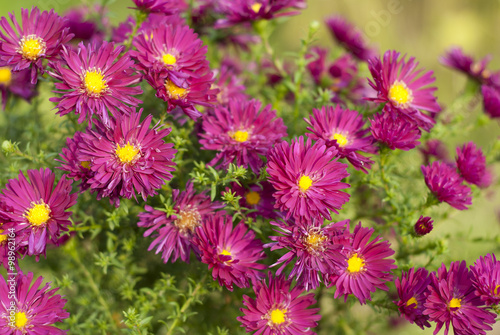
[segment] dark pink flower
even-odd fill
[[[274,189],[270,183],[266,181],[264,181],[257,184],[253,184],[246,187],[241,186],[235,183],[232,184],[231,189],[236,195],[241,196],[240,202],[240,206],[247,208],[254,211],[247,214],[248,217],[256,218],[259,215],[265,218],[275,219],[278,214],[274,209],[275,201],[273,195]]]
[[[481,90],[483,97],[483,106],[486,113],[492,118],[500,118],[500,88],[493,87],[485,85],[481,86]]]
[[[421,136],[421,132],[417,125],[403,117],[400,114],[386,110],[382,113],[377,113],[372,120],[370,118],[371,125],[370,129],[373,136],[378,142],[383,144],[393,150],[398,149],[407,151],[414,148],[420,144],[419,139]]]
[[[11,66],[0,66],[0,89],[2,109],[6,110],[5,109],[8,99],[11,94],[15,96],[20,97],[29,102],[34,97],[38,94],[36,87],[36,85],[31,83],[31,72],[28,68],[17,72],[13,72]]]
[[[480,148],[477,148],[474,142],[468,142],[461,147],[457,147],[456,151],[457,153],[456,161],[459,172],[466,182],[477,185],[480,185],[486,173],[486,159]]]
[[[430,218],[432,217],[426,217],[420,216],[420,217],[417,221],[414,226],[414,229],[416,236],[423,236],[428,234],[432,231],[433,227],[433,223],[434,221]]]
[[[273,334],[286,335],[316,335],[312,328],[316,327],[321,317],[319,313],[319,308],[308,308],[316,303],[313,294],[302,295],[305,291],[302,287],[298,286],[291,288],[291,281],[286,281],[282,275],[274,278],[270,272],[268,275],[268,282],[263,281],[254,284],[253,289],[257,298],[253,299],[246,295],[243,296],[245,308],[240,309],[244,315],[236,318],[249,333],[253,331],[257,334],[269,335]]]
[[[132,8],[148,13],[160,13],[168,15],[186,10],[188,6],[184,0],[132,0],[137,7]]]
[[[81,181],[79,185],[80,189],[80,193],[86,191],[90,186],[88,181],[94,174],[90,168],[90,161],[80,161],[78,157],[78,147],[79,143],[83,141],[83,133],[77,131],[72,138],[66,138],[66,147],[62,149],[62,153],[60,155],[63,160],[56,160],[62,163],[60,169],[69,172],[68,177],[73,179],[76,181]]]
[[[487,306],[498,305],[500,302],[500,261],[497,260],[495,254],[488,254],[485,256],[481,256],[470,268],[472,275],[472,281],[475,288],[475,294],[480,297],[481,301],[485,303]]]

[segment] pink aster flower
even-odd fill
[[[376,56],[375,50],[367,46],[360,31],[350,23],[340,16],[334,16],[326,19],[326,23],[332,35],[337,41],[340,44],[351,54],[358,59],[363,61],[367,61],[371,58]]]
[[[32,72],[28,69],[22,70],[17,72],[13,72],[10,66],[0,66],[0,89],[2,109],[5,110],[6,105],[8,99],[11,94],[15,96],[20,97],[29,102],[30,102],[32,98],[38,94],[35,84],[32,84],[30,77]]]
[[[39,277],[33,282],[34,275],[31,272],[26,275],[20,272],[16,275],[10,275],[6,278],[0,279],[0,333],[17,335],[26,334],[46,334],[63,335],[68,332],[57,328],[54,324],[67,318],[71,315],[64,309],[66,302],[59,294],[55,294],[59,288],[51,289],[50,283],[46,283],[42,288],[43,277]],[[9,291],[14,287],[16,300],[11,300]]]
[[[226,168],[229,164],[235,162],[239,166],[250,167],[255,173],[259,172],[263,164],[262,158],[258,155],[266,155],[273,145],[287,135],[286,128],[281,118],[276,118],[276,111],[271,109],[270,103],[261,110],[262,103],[256,99],[247,101],[234,99],[229,102],[227,107],[217,106],[212,113],[205,115],[203,119],[203,130],[200,142],[203,150],[218,150],[217,156],[208,164],[220,168]]]
[[[286,219],[293,217],[299,220],[305,219],[309,220],[315,218],[319,219],[324,218],[331,220],[330,209],[338,214],[338,210],[349,200],[349,194],[339,191],[351,186],[340,181],[349,176],[347,165],[336,161],[337,150],[333,147],[327,147],[323,140],[319,140],[313,146],[310,138],[305,142],[302,136],[297,139],[292,140],[290,144],[285,141],[275,145],[268,155],[267,171],[270,176],[269,181],[277,191],[273,195],[277,201],[275,207],[287,212]]]
[[[215,74],[216,80],[214,86],[220,90],[217,96],[218,103],[225,106],[228,106],[230,100],[234,99],[245,100],[250,100],[250,98],[245,92],[245,87],[242,80],[238,76],[238,74],[233,67],[230,61],[226,60],[226,61],[223,60],[219,69],[215,70],[216,76]]]
[[[106,33],[106,28],[109,28],[109,14],[106,8],[99,5],[89,6],[84,5],[82,6],[74,7],[68,10],[64,15],[66,22],[65,27],[69,27],[69,33],[73,34],[74,36],[71,44],[76,46],[79,42],[91,43],[89,42],[96,42],[100,43],[104,40]],[[100,15],[95,15],[97,13]]]
[[[305,335],[317,335],[311,328],[316,327],[320,319],[319,308],[308,308],[316,303],[313,292],[312,294],[302,295],[305,291],[302,287],[298,286],[291,288],[291,281],[285,280],[284,276],[273,277],[269,271],[268,278],[268,282],[262,281],[253,285],[253,289],[257,298],[253,299],[246,295],[243,296],[243,303],[246,308],[239,309],[244,315],[236,318],[248,332],[255,331],[255,334]]]
[[[466,74],[471,78],[483,84],[492,84],[492,73],[487,68],[488,64],[491,60],[491,56],[484,57],[484,58],[477,62],[475,61],[473,57],[469,55],[464,53],[462,49],[458,47],[453,47],[447,51],[444,55],[440,57],[440,62],[445,65],[451,68],[459,71]]]
[[[345,158],[357,169],[367,173],[367,169],[370,169],[373,161],[367,157],[363,156],[360,152],[367,153],[375,153],[376,149],[372,144],[373,140],[369,134],[369,129],[364,128],[365,122],[361,114],[355,111],[341,108],[338,104],[335,108],[331,106],[318,109],[313,109],[313,114],[309,119],[303,118],[310,127],[306,129],[313,133],[307,133],[306,135],[313,140],[323,139],[327,145],[333,145],[338,151],[337,157],[341,158]]]
[[[428,234],[432,231],[433,227],[433,223],[434,221],[430,218],[432,217],[427,217],[421,216],[417,221],[414,226],[415,235],[418,236],[423,236]]]
[[[429,316],[423,314],[426,298],[429,293],[428,285],[432,282],[428,272],[425,268],[420,268],[416,270],[413,266],[409,271],[403,271],[401,277],[402,278],[396,278],[395,283],[397,289],[399,300],[394,302],[398,307],[400,314],[411,323],[417,324],[420,328],[431,327],[430,323],[428,322]]]
[[[160,129],[160,125],[156,125],[151,129],[149,128],[152,120],[152,115],[148,115],[142,122],[140,120],[142,109],[137,113],[133,112],[129,115],[118,116],[111,129],[97,122],[98,127],[96,130],[88,129],[86,133],[82,134],[82,139],[78,144],[77,160],[81,162],[87,162],[93,176],[87,181],[90,186],[91,192],[97,192],[97,198],[110,197],[110,202],[119,207],[119,197],[136,198],[136,192],[140,194],[145,201],[148,196],[156,195],[158,189],[172,178],[171,171],[175,170],[172,160],[176,151],[171,143],[165,143],[163,139],[170,133],[170,128]]]
[[[466,182],[477,185],[480,185],[486,173],[486,159],[480,148],[477,148],[473,141],[468,143],[464,144],[462,148],[457,147],[457,156],[456,161],[459,172]]]
[[[96,43],[90,44],[86,47],[83,43],[79,44],[78,51],[64,48],[61,54],[61,61],[50,63],[54,71],[49,74],[61,82],[55,84],[56,89],[55,93],[63,94],[63,96],[49,99],[57,104],[58,114],[62,116],[74,111],[79,116],[78,120],[80,124],[85,118],[91,124],[93,115],[98,115],[105,124],[109,125],[108,111],[115,116],[121,113],[130,113],[129,106],[138,106],[142,101],[132,97],[142,93],[140,86],[131,86],[140,82],[141,76],[135,73],[131,68],[134,63],[127,53],[120,57],[124,49],[123,45],[115,48],[114,44],[103,41],[100,45]]]
[[[166,15],[170,15],[176,13],[186,10],[188,6],[184,0],[132,0],[137,7],[132,8],[148,13],[161,13]]]
[[[201,261],[208,265],[209,269],[212,269],[212,275],[214,280],[218,280],[219,285],[223,285],[232,292],[234,284],[241,288],[248,287],[250,282],[255,283],[259,281],[263,276],[259,271],[265,269],[265,265],[256,263],[266,257],[263,251],[263,245],[261,241],[255,237],[255,233],[247,228],[242,220],[233,230],[232,218],[223,212],[218,212],[207,218],[205,223],[196,229],[196,235],[193,239],[193,242],[199,250],[201,255]]]
[[[235,191],[236,195],[241,196],[240,202],[239,205],[254,211],[249,213],[246,216],[254,218],[259,215],[265,218],[275,219],[278,214],[274,209],[275,201],[273,195],[274,189],[270,183],[266,181],[264,181],[257,184],[253,184],[246,187],[241,186],[235,183],[231,184],[231,191]]]
[[[252,1],[244,0],[220,0],[218,3],[218,10],[226,17],[216,22],[216,28],[226,28],[240,23],[251,22],[259,20],[269,20],[278,17],[295,15],[299,14],[301,10],[306,8],[306,0],[256,0]]]
[[[5,17],[0,18],[0,26],[4,32],[0,31],[0,61],[11,67],[13,71],[19,71],[31,67],[31,83],[36,85],[38,72],[44,74],[44,64],[41,62],[45,59],[52,59],[58,55],[63,44],[67,43],[74,36],[69,33],[69,28],[64,28],[66,21],[52,10],[49,12],[45,11],[41,13],[38,7],[33,6],[30,13],[28,9],[21,9],[22,27],[18,24],[13,12],[8,14],[17,32],[11,27]]]
[[[10,219],[7,214],[8,210],[0,199],[0,262],[2,266],[10,272],[19,271],[18,259],[22,258],[26,255],[29,233]]]
[[[500,261],[497,260],[495,254],[488,254],[485,256],[481,256],[470,268],[472,275],[471,279],[475,288],[475,295],[480,297],[481,301],[488,306],[497,305],[500,303]]]
[[[483,106],[486,113],[492,118],[500,118],[500,89],[493,87],[488,86],[483,84],[481,90],[483,97]]]
[[[437,276],[434,272],[431,275],[432,284],[428,287],[430,291],[424,304],[425,307],[424,314],[429,316],[429,321],[433,321],[437,324],[434,334],[438,333],[445,324],[444,335],[448,335],[450,324],[454,327],[454,334],[469,335],[486,335],[486,331],[491,330],[491,325],[495,323],[496,314],[489,311],[482,307],[483,303],[479,297],[475,295],[475,291],[472,280],[472,275],[466,265],[465,261],[460,262],[452,262],[448,271],[444,263],[438,270]]]
[[[212,72],[200,73],[195,76],[179,77],[172,73],[167,76],[163,73],[156,72],[152,72],[146,75],[146,80],[156,91],[156,96],[164,101],[168,102],[167,111],[171,112],[174,108],[179,107],[186,115],[192,119],[196,119],[202,115],[196,108],[196,105],[211,107],[217,100],[218,89],[212,89],[214,78]]]
[[[72,212],[66,211],[76,203],[77,194],[71,192],[71,181],[62,177],[54,188],[55,174],[48,169],[28,170],[29,181],[21,171],[18,178],[9,180],[0,197],[0,201],[5,205],[7,218],[14,226],[17,234],[26,234],[28,248],[27,252],[29,256],[45,254],[46,246],[49,241],[59,246],[62,231],[67,231],[67,227],[71,225],[69,218]]]
[[[451,206],[459,210],[463,210],[467,209],[467,205],[472,205],[471,191],[469,187],[462,184],[463,179],[459,176],[454,167],[442,162],[434,162],[430,165],[426,166],[422,165],[421,168],[423,174],[427,185],[430,190],[439,201],[448,203]]]
[[[307,291],[318,288],[323,278],[327,278],[327,275],[336,273],[336,268],[344,266],[347,264],[341,252],[344,246],[337,241],[346,232],[349,234],[347,226],[350,220],[345,220],[322,227],[320,222],[314,220],[310,222],[288,222],[272,221],[270,224],[280,229],[275,231],[283,235],[281,236],[271,236],[272,243],[268,243],[263,247],[270,247],[272,251],[281,249],[285,249],[288,251],[271,266],[282,264],[280,268],[276,271],[276,275],[280,275],[288,264],[293,263],[294,267],[290,273],[289,279],[296,278],[297,284],[303,286]]]
[[[390,249],[390,242],[383,241],[379,235],[371,241],[369,241],[375,229],[362,227],[360,222],[355,228],[350,241],[346,248],[341,251],[345,258],[345,266],[337,268],[337,273],[330,276],[329,280],[332,286],[336,286],[334,298],[337,298],[343,295],[346,302],[349,294],[352,294],[359,299],[361,304],[365,304],[367,300],[371,300],[371,293],[379,289],[387,291],[386,282],[392,280],[392,270],[398,267],[394,264],[394,260],[387,258],[394,254],[394,250]]]
[[[395,51],[387,51],[382,58],[373,58],[368,61],[373,80],[369,80],[369,84],[377,93],[377,98],[365,98],[378,103],[388,103],[395,109],[414,122],[420,127],[427,131],[432,128],[435,121],[431,116],[438,113],[441,109],[434,95],[436,88],[427,86],[434,83],[433,71],[429,71],[422,74],[423,69],[417,70],[418,62],[412,57],[406,62],[406,56],[400,57],[400,53]],[[431,112],[430,116],[420,110]]]
[[[383,113],[376,114],[373,119],[370,119],[371,125],[370,129],[373,136],[378,142],[383,144],[393,150],[398,149],[406,151],[414,148],[420,144],[419,139],[421,136],[421,132],[417,125],[403,117],[397,113],[385,110]]]
[[[191,250],[195,250],[198,255],[199,251],[192,245],[192,238],[196,228],[200,226],[207,219],[208,215],[213,213],[217,209],[221,208],[223,205],[217,202],[212,202],[206,192],[196,193],[191,182],[186,183],[186,190],[181,192],[177,189],[172,190],[172,207],[174,211],[174,215],[169,215],[163,211],[154,208],[148,205],[144,206],[146,211],[138,215],[139,219],[138,226],[149,228],[144,234],[145,237],[153,235],[154,240],[148,248],[149,251],[156,248],[156,254],[161,252],[163,262],[167,263],[170,259],[173,264],[179,258],[185,262],[189,262],[190,254]]]

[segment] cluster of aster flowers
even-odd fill
[[[395,283],[398,292],[399,300],[393,302],[398,306],[400,314],[409,321],[416,324],[423,329],[431,326],[430,322],[436,322],[435,335],[445,326],[444,335],[448,334],[451,325],[455,334],[461,334],[465,335],[480,334],[485,335],[487,331],[492,330],[492,326],[495,322],[496,315],[488,308],[499,303],[499,296],[498,291],[500,276],[500,263],[492,253],[478,259],[469,269],[465,261],[459,262],[452,262],[448,269],[444,264],[435,272],[430,273],[424,268],[413,268],[402,273],[401,278],[397,278]]]

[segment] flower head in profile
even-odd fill
[[[466,265],[465,261],[450,263],[449,271],[444,264],[439,268],[437,274],[431,273],[431,284],[429,287],[429,293],[426,300],[424,314],[429,316],[429,321],[436,322],[436,329],[433,334],[437,334],[445,325],[444,335],[448,334],[451,324],[454,329],[454,334],[473,335],[486,335],[486,331],[492,330],[491,325],[495,323],[496,314],[489,311],[484,308],[480,297],[476,295],[472,280],[472,275]]]
[[[313,115],[308,119],[304,119],[309,126],[307,129],[312,133],[305,134],[313,140],[323,139],[327,145],[334,146],[338,151],[337,157],[341,158],[345,158],[357,169],[366,172],[370,169],[373,162],[370,158],[366,157],[360,153],[375,153],[376,149],[372,144],[373,141],[367,128],[364,128],[365,122],[361,114],[356,111],[345,109],[338,105],[335,107],[323,107],[320,109],[313,109]]]
[[[339,163],[336,157],[338,152],[335,147],[328,147],[322,139],[313,144],[309,137],[306,142],[302,136],[297,139],[293,139],[290,143],[284,141],[278,144],[269,152],[267,170],[270,182],[276,191],[273,195],[277,201],[275,207],[287,213],[286,218],[293,217],[298,220],[306,220],[326,218],[331,220],[330,209],[336,213],[349,199],[349,194],[340,190],[350,187],[350,185],[340,181],[348,176],[347,164]]]
[[[45,11],[41,13],[39,8],[35,6],[30,11],[27,9],[21,9],[22,24],[20,27],[13,13],[8,14],[15,28],[12,28],[5,17],[0,18],[0,55],[0,61],[11,67],[15,72],[31,68],[31,83],[36,85],[37,81],[38,73],[44,74],[44,64],[42,63],[44,59],[52,59],[58,55],[63,44],[67,43],[74,36],[69,33],[69,28],[65,28],[65,20],[55,13],[53,9],[49,12]]]
[[[477,185],[480,185],[486,174],[486,159],[481,149],[476,146],[473,142],[468,142],[461,147],[457,147],[456,151],[457,153],[456,163],[461,176],[463,177],[466,182]]]
[[[334,16],[326,19],[326,23],[332,35],[338,43],[342,45],[348,52],[361,61],[367,61],[371,58],[376,56],[376,52],[367,46],[360,31],[350,23],[340,16]]]
[[[276,275],[280,275],[288,264],[293,263],[294,266],[289,276],[290,280],[295,277],[297,284],[303,286],[306,291],[313,290],[319,287],[322,278],[327,278],[327,275],[336,273],[336,268],[344,266],[347,264],[341,251],[345,247],[338,241],[346,232],[349,234],[347,226],[350,220],[345,220],[322,227],[320,222],[314,220],[310,222],[292,222],[272,221],[271,224],[280,230],[274,230],[282,235],[269,237],[273,242],[265,245],[265,247],[270,247],[272,251],[281,249],[285,249],[288,251],[271,266],[282,265],[276,272]]]
[[[193,242],[200,252],[202,262],[208,265],[209,269],[212,269],[212,275],[214,280],[218,280],[219,285],[223,285],[232,292],[234,284],[241,288],[257,283],[264,276],[259,272],[267,267],[256,262],[265,258],[262,242],[256,238],[255,233],[247,228],[243,221],[242,221],[233,228],[232,217],[225,214],[225,212],[217,212],[207,218],[205,223],[196,229],[196,235],[193,240]]]
[[[275,200],[273,196],[274,189],[270,183],[266,181],[264,181],[257,184],[252,184],[244,187],[234,182],[231,186],[231,190],[241,197],[240,202],[240,206],[254,211],[247,214],[247,216],[255,218],[259,215],[265,218],[275,219],[278,214],[274,208]]]
[[[165,15],[169,15],[177,13],[185,10],[189,7],[184,0],[132,0],[136,7],[132,8],[147,13],[160,13]]]
[[[440,58],[440,62],[445,65],[451,68],[459,71],[467,75],[478,82],[489,85],[493,84],[492,79],[493,79],[491,71],[487,69],[487,67],[491,59],[491,56],[484,57],[484,58],[476,62],[473,57],[469,55],[464,53],[462,49],[458,47],[452,47],[442,56]]]
[[[171,143],[165,143],[164,139],[170,132],[170,128],[160,129],[160,125],[149,128],[152,121],[152,115],[148,115],[141,123],[142,108],[138,113],[133,112],[129,115],[119,116],[111,128],[96,122],[97,129],[88,128],[86,132],[82,134],[82,140],[78,144],[77,160],[81,162],[87,162],[93,176],[86,182],[90,185],[91,192],[97,192],[97,198],[109,197],[111,202],[118,206],[120,197],[129,198],[136,197],[136,192],[140,194],[145,201],[147,197],[157,194],[157,190],[168,180],[172,178],[171,172],[175,164],[172,160],[176,151]]]
[[[61,54],[61,60],[50,63],[55,71],[49,73],[55,78],[60,81],[55,84],[57,90],[53,92],[63,95],[59,97],[53,97],[49,99],[57,104],[58,112],[61,116],[73,112],[78,115],[78,122],[80,123],[87,119],[90,125],[95,114],[108,126],[110,122],[108,112],[115,116],[124,113],[130,113],[129,106],[135,107],[142,102],[132,96],[143,93],[140,86],[131,86],[140,82],[141,77],[131,69],[135,62],[126,54],[119,56],[124,50],[124,46],[119,46],[115,48],[114,44],[104,41],[100,44],[94,43],[86,46],[81,42],[76,50],[64,48]]]
[[[420,217],[417,221],[414,226],[414,231],[416,236],[423,236],[428,234],[432,231],[433,227],[433,223],[434,221],[429,217],[420,216]]]
[[[420,144],[419,139],[421,136],[421,132],[416,124],[410,121],[396,112],[388,111],[386,107],[383,113],[379,113],[374,115],[373,119],[370,119],[371,125],[370,129],[374,139],[393,150],[398,149],[407,151],[414,148]]]
[[[500,261],[497,260],[495,254],[488,254],[485,256],[481,256],[470,268],[472,275],[472,281],[475,288],[475,294],[480,297],[481,301],[488,306],[497,305],[500,303]]]
[[[369,60],[369,68],[374,80],[369,80],[369,84],[377,93],[377,97],[365,99],[380,103],[388,103],[394,111],[398,111],[404,116],[415,123],[424,130],[428,131],[432,128],[435,121],[432,116],[441,111],[441,108],[437,102],[434,93],[437,88],[427,86],[434,83],[433,71],[429,71],[422,74],[423,69],[417,69],[418,64],[413,57],[406,61],[406,56],[400,57],[400,53],[395,51],[387,51],[382,58],[373,58]],[[424,114],[422,110],[431,113],[431,115]]]
[[[170,260],[173,262],[180,258],[183,262],[189,262],[190,252],[194,249],[199,254],[198,250],[192,245],[192,240],[196,228],[200,226],[206,220],[208,215],[212,214],[215,210],[221,208],[223,205],[217,202],[212,202],[206,192],[196,193],[191,182],[187,182],[185,191],[174,189],[172,193],[172,207],[174,211],[174,215],[168,215],[163,211],[154,208],[148,205],[144,206],[146,211],[138,215],[139,219],[138,226],[148,228],[144,233],[144,237],[151,236],[155,239],[148,248],[149,251],[156,248],[155,254],[161,253],[163,262],[166,263]]]
[[[402,278],[396,278],[395,283],[397,289],[399,300],[394,302],[398,307],[400,314],[411,323],[417,324],[420,328],[431,327],[430,323],[428,322],[429,316],[423,314],[425,301],[429,292],[428,285],[432,282],[428,272],[425,268],[420,268],[416,270],[413,266],[409,271],[403,271],[401,277]]]
[[[17,72],[12,71],[12,67],[6,65],[4,66],[0,65],[0,88],[1,102],[2,108],[4,111],[8,100],[11,95],[22,98],[28,102],[39,93],[36,88],[36,85],[31,83],[31,72],[28,68]]]
[[[422,165],[421,169],[425,179],[426,184],[430,190],[439,201],[448,203],[451,206],[459,210],[463,210],[467,209],[467,205],[472,205],[471,189],[462,183],[463,179],[459,176],[454,167],[442,162],[437,162],[437,161],[427,166]]]
[[[71,192],[71,182],[63,176],[54,188],[55,175],[49,168],[37,170],[27,170],[29,181],[21,171],[17,179],[10,179],[0,197],[0,202],[8,209],[5,213],[9,221],[16,229],[16,234],[26,235],[27,241],[27,254],[37,256],[45,253],[47,243],[51,242],[59,246],[62,232],[67,231],[71,223],[69,219],[72,212],[67,210],[76,203],[77,194]]]
[[[379,235],[371,241],[369,241],[375,229],[362,227],[360,222],[355,228],[351,238],[348,242],[347,247],[341,251],[346,261],[344,267],[337,267],[337,273],[329,276],[330,285],[336,285],[334,299],[343,295],[346,301],[349,294],[353,294],[362,304],[371,299],[371,294],[378,289],[387,291],[386,282],[392,280],[392,270],[397,267],[394,263],[393,259],[387,258],[394,254],[394,250],[390,249],[390,242],[384,241]]]
[[[223,0],[218,1],[218,11],[226,17],[217,21],[215,26],[218,28],[227,28],[241,23],[257,21],[258,20],[270,20],[277,17],[296,15],[300,13],[301,10],[306,8],[306,0]]]
[[[15,283],[7,283],[6,278],[0,278],[0,315],[2,315],[0,323],[0,333],[5,334],[13,334],[17,335],[26,334],[44,334],[65,335],[67,331],[62,330],[53,324],[63,321],[71,315],[64,309],[66,302],[59,294],[55,294],[59,288],[52,289],[49,282],[42,287],[43,277],[39,277],[33,282],[34,276],[31,272],[26,275],[19,271],[15,279]],[[13,285],[15,289],[16,304],[13,319],[10,318],[10,311],[8,308],[11,306],[10,289]]]
[[[287,135],[285,126],[281,118],[276,118],[276,111],[271,109],[270,104],[261,109],[262,103],[257,100],[233,100],[229,101],[228,107],[220,106],[215,107],[213,112],[204,116],[200,143],[203,150],[214,150],[219,151],[209,165],[225,168],[231,163],[235,162],[237,166],[250,167],[256,174],[264,164],[260,155],[265,156],[275,143]]]
[[[319,313],[319,308],[308,308],[316,303],[313,293],[304,295],[305,290],[299,286],[291,287],[291,281],[285,280],[284,276],[273,277],[269,271],[267,283],[264,280],[254,284],[253,289],[255,293],[255,299],[245,295],[243,297],[243,303],[246,308],[239,309],[244,315],[236,318],[248,332],[255,331],[255,334],[312,335],[316,335],[312,328],[316,327],[321,317]]]

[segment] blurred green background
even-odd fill
[[[271,40],[280,53],[297,50],[300,45],[300,38],[305,37],[310,22],[315,19],[322,23],[316,44],[332,48],[336,47],[323,23],[324,17],[336,13],[341,14],[360,28],[368,38],[370,43],[383,52],[388,49],[394,49],[415,57],[426,69],[434,70],[437,80],[439,102],[445,105],[450,104],[456,96],[460,95],[465,83],[465,77],[446,68],[438,63],[438,57],[448,48],[455,45],[462,46],[466,52],[478,58],[491,54],[493,58],[489,68],[494,70],[500,68],[500,0],[355,0],[309,0],[307,9],[301,15],[290,18],[277,29]],[[494,186],[479,200],[475,200],[470,210],[462,212],[454,211],[453,216],[444,222],[436,222],[436,228],[432,235],[455,233],[454,237],[449,241],[449,259],[459,260],[464,259],[470,264],[481,255],[498,250],[498,244],[468,242],[471,236],[475,237],[500,235],[500,227],[497,216],[500,200],[499,196],[492,191],[499,188]],[[12,11],[19,15],[21,6],[26,8],[36,5],[43,9],[54,9],[61,14],[70,6],[81,4],[92,4],[93,1],[47,0],[32,0],[12,1],[0,0],[1,15],[5,16]],[[450,145],[450,155],[454,156],[454,146],[474,139],[480,146],[486,146],[499,137],[500,131],[499,123],[493,122],[470,138],[458,138]],[[109,19],[115,25],[133,12],[126,8],[132,6],[132,1],[117,0],[108,2],[110,11]],[[417,327],[403,324],[392,330],[388,335],[432,334],[433,329],[422,331]],[[361,319],[369,307],[359,307],[359,315]],[[498,326],[489,334],[500,334],[500,327]],[[495,175],[500,175],[498,168]]]

